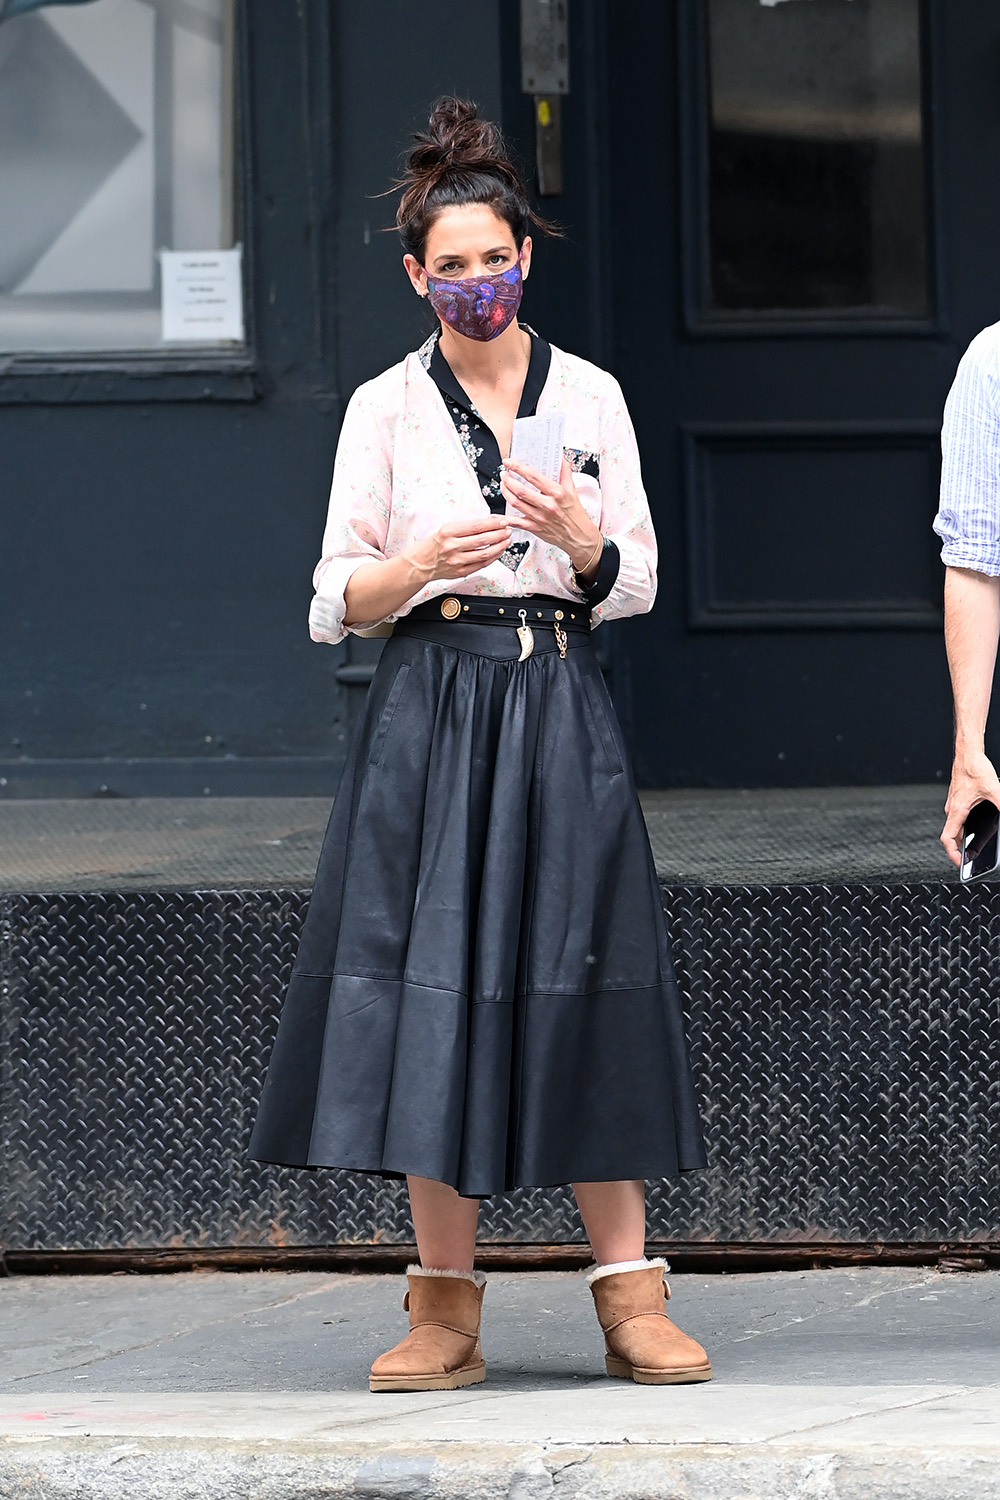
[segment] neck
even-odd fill
[[[475,383],[498,382],[507,376],[525,373],[530,358],[531,336],[520,328],[515,319],[498,337],[488,342],[481,342],[467,338],[442,324],[440,339],[441,352],[458,380],[462,381],[464,377]]]

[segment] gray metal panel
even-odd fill
[[[535,95],[565,94],[569,91],[568,0],[521,0],[521,86],[523,92]]]
[[[711,1170],[650,1189],[650,1236],[692,1240],[995,1240],[1000,1238],[1000,1187],[994,1161],[1000,1102],[999,888],[925,886],[681,887],[664,891],[710,1142]],[[253,1165],[244,1151],[307,899],[304,891],[15,894],[0,898],[0,1238],[7,1248],[27,1249],[400,1243],[412,1238],[402,1185],[342,1172],[304,1172]],[[583,1238],[568,1189],[508,1194],[483,1205],[482,1238],[496,1242],[549,1243]]]

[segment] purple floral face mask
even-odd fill
[[[506,271],[485,277],[442,280],[432,278],[428,272],[428,299],[436,314],[448,326],[464,336],[479,341],[489,341],[500,335],[515,318],[522,298],[523,284],[520,261]]]

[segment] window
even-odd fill
[[[779,313],[799,317],[928,317],[929,303],[919,0],[706,0],[708,89],[707,126],[707,263],[703,280],[703,305],[710,315]]]
[[[97,0],[69,5],[44,5],[0,23],[0,351],[42,354],[164,350],[161,334],[159,251],[217,251],[235,246],[233,0]]]

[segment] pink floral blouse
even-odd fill
[[[383,622],[373,621],[344,627],[345,589],[354,570],[365,561],[391,559],[451,520],[482,515],[489,506],[438,388],[424,366],[427,346],[357,389],[346,409],[337,451],[322,556],[314,574],[315,596],[309,614],[310,635],[317,642],[339,643],[349,630],[367,634]],[[620,553],[619,574],[608,597],[593,609],[594,622],[648,612],[655,598],[657,551],[633,428],[617,380],[593,364],[552,347],[550,369],[536,407],[539,414],[556,409],[566,412],[565,445],[583,506]],[[433,581],[389,619],[400,618],[419,602],[449,593],[509,597],[544,594],[582,600],[566,552],[532,537],[515,572],[501,561],[463,579]],[[596,459],[600,480],[581,469],[588,458]]]

